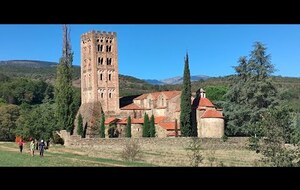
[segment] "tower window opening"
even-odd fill
[[[99,58],[98,56],[98,64],[100,64],[101,60],[100,56]]]
[[[106,40],[106,43],[108,43],[108,40]]]
[[[109,46],[108,51],[109,52],[111,52],[111,46]]]
[[[111,61],[112,59],[111,58],[107,58],[107,65],[111,65]]]
[[[101,82],[103,79],[103,74],[101,72],[100,77]]]
[[[109,94],[109,98],[112,98],[112,94],[110,92]]]
[[[103,65],[103,58],[100,59],[100,64]]]
[[[112,40],[110,40],[110,43],[112,43]]]
[[[100,46],[100,50],[102,53],[103,49],[103,45]]]
[[[111,81],[111,74],[109,74],[109,81]]]
[[[99,39],[97,39],[97,42],[99,42]]]
[[[100,52],[100,45],[98,43],[97,48],[98,52]]]
[[[101,93],[101,98],[103,98],[103,93]]]
[[[101,42],[103,42],[103,39],[101,39]]]

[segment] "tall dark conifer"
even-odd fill
[[[72,70],[73,54],[71,50],[70,37],[70,31],[68,25],[63,25],[63,47],[62,56],[57,67],[57,74],[55,84],[55,94],[56,112],[57,124],[59,129],[65,129],[73,134],[73,127],[74,127],[73,123],[75,116],[75,104],[73,100],[72,77]]]
[[[155,137],[156,132],[155,129],[155,119],[153,114],[150,119],[150,130],[149,128],[150,137]]]
[[[180,106],[181,110],[180,117],[180,122],[181,136],[185,137],[192,136],[194,135],[194,131],[192,128],[191,111],[192,113],[191,100],[191,86],[190,75],[189,64],[188,53],[187,53],[184,61],[185,61],[184,71],[183,80],[183,84],[181,94],[181,102]]]
[[[144,115],[144,119],[143,132],[143,137],[149,137],[149,133],[150,135],[149,130],[149,118],[148,114],[145,113]]]
[[[128,116],[126,130],[126,135],[125,133],[126,137],[131,138],[131,118],[132,117]]]

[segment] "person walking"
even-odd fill
[[[45,144],[43,140],[42,139],[39,145],[40,152],[40,156],[43,157],[44,155],[43,156],[44,152]]]
[[[20,153],[22,153],[23,149],[24,143],[23,139],[21,139],[18,144],[19,145]]]
[[[35,145],[35,141],[36,140],[32,139],[30,145],[30,150],[31,156],[34,156]]]

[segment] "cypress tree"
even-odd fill
[[[141,136],[145,137],[149,137],[149,118],[148,114],[145,113],[144,116],[144,120],[143,131],[143,135]]]
[[[181,110],[180,115],[180,123],[181,135],[184,137],[193,136],[195,130],[192,129],[191,115],[192,111],[191,100],[191,85],[190,76],[189,63],[188,54],[187,52],[185,59],[184,73],[183,78],[183,82],[181,94],[181,101],[180,106]]]
[[[77,134],[81,136],[82,138],[83,136],[83,119],[81,114],[79,113],[78,119],[78,123]]]
[[[150,137],[155,137],[155,132],[156,134],[155,127],[155,119],[153,114],[150,119],[150,130],[149,128]]]
[[[105,138],[105,117],[103,113],[102,114],[101,119],[100,123],[101,121],[100,126],[100,136],[101,138]]]
[[[131,118],[132,117],[128,116],[126,130],[126,137],[131,138]]]
[[[55,94],[56,112],[57,124],[59,129],[65,129],[69,132],[73,133],[73,127],[74,129],[73,123],[75,116],[75,104],[73,100],[72,76],[72,69],[73,53],[71,52],[70,35],[69,27],[65,24],[63,27],[63,49],[62,56],[57,67],[57,74],[55,84]]]

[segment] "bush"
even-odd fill
[[[129,161],[133,161],[139,159],[141,156],[141,152],[140,145],[138,144],[139,143],[133,140],[130,140],[130,141],[126,143],[124,148],[121,154],[121,158],[124,160]]]
[[[201,139],[194,137],[193,137],[190,142],[187,148],[185,149],[189,151],[188,156],[190,160],[190,165],[193,167],[198,167],[203,160],[204,159],[201,153]]]

